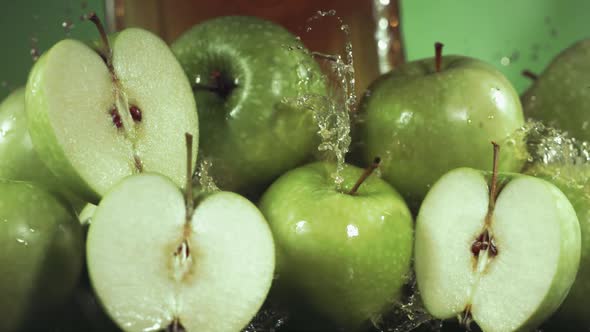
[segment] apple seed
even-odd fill
[[[141,122],[142,118],[142,113],[140,109],[137,106],[133,105],[129,108],[129,111],[133,120],[137,122]]]
[[[116,127],[118,129],[122,128],[123,125],[121,117],[118,111],[114,106],[110,111],[109,114],[111,115],[111,119],[113,123]]]

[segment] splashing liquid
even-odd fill
[[[210,161],[212,160],[204,159],[199,162],[194,180],[198,181],[196,184],[201,190],[208,193],[218,191],[220,190],[216,184],[213,178],[210,174],[210,170],[214,164]]]
[[[346,43],[345,41],[344,55],[336,54],[327,54],[316,52],[311,52],[300,47],[294,50],[307,53],[322,61],[322,65],[326,70],[330,87],[329,96],[309,95],[299,96],[293,101],[297,106],[311,111],[316,122],[320,139],[318,150],[321,159],[336,162],[336,171],[332,176],[337,190],[340,190],[344,180],[341,174],[344,168],[345,156],[349,149],[351,142],[350,130],[351,114],[356,107],[357,99],[355,92],[354,64],[351,39],[349,26],[337,15],[335,10],[319,11],[307,20],[306,33],[313,31],[312,25],[314,21],[328,17],[334,17],[338,22],[340,31],[344,32]],[[305,84],[304,80],[299,84]]]

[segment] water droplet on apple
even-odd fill
[[[26,240],[19,238],[18,238],[15,240],[19,243],[25,245],[23,246],[28,246],[28,242]]]

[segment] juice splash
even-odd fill
[[[354,63],[349,26],[337,15],[335,9],[326,11],[319,11],[307,20],[306,32],[311,32],[313,29],[312,25],[314,21],[328,17],[336,18],[340,30],[345,36],[344,55],[336,54],[328,54],[310,51],[300,48],[294,50],[308,53],[321,61],[329,83],[329,96],[309,95],[299,96],[294,100],[284,102],[294,102],[297,106],[311,111],[317,126],[317,131],[320,141],[318,148],[319,159],[337,162],[336,170],[332,177],[336,187],[339,191],[344,180],[341,174],[344,167],[345,156],[349,149],[351,142],[351,114],[357,105],[357,98],[355,92]]]
[[[216,184],[213,178],[210,174],[210,170],[214,164],[208,159],[202,159],[199,163],[196,171],[193,178],[193,185],[194,185],[204,192],[208,193],[218,191],[220,190]]]

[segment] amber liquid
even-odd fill
[[[357,93],[364,91],[371,81],[384,72],[404,61],[401,46],[397,0],[165,0],[110,0],[106,2],[107,12],[113,28],[118,30],[127,27],[143,27],[156,33],[168,42],[172,42],[186,30],[195,24],[214,17],[229,15],[247,15],[261,17],[280,24],[301,38],[303,42],[310,50],[330,54],[342,54],[349,37],[353,47],[356,87]],[[310,22],[309,18],[321,11],[335,10],[337,15],[349,26],[350,36],[348,37],[341,31],[339,21],[333,17],[325,17]]]

